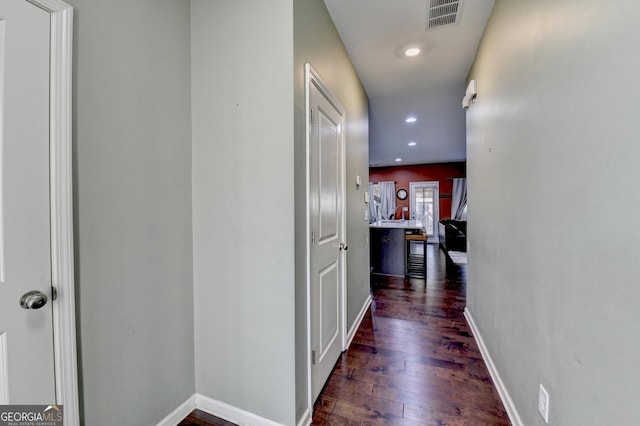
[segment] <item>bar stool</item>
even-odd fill
[[[406,254],[406,269],[405,273],[406,277],[415,278],[422,278],[426,279],[427,274],[426,267],[426,260],[427,238],[425,234],[420,233],[418,234],[411,233],[405,234]],[[423,251],[422,256],[418,254],[411,254],[411,246],[412,242],[422,242],[422,247]]]

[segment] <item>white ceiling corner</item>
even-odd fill
[[[458,23],[427,31],[427,8],[430,0],[324,0],[370,100],[370,165],[377,166],[462,161],[466,159],[465,124],[465,113],[460,104],[466,88],[466,79],[495,0],[464,0]],[[423,50],[419,56],[412,58],[405,57],[403,53],[408,46],[418,46]],[[419,120],[410,126],[405,123],[404,117],[414,114]],[[410,140],[417,142],[415,147],[407,146]],[[394,162],[399,157],[403,159],[402,163]]]

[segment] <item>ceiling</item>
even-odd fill
[[[494,0],[463,0],[459,23],[426,31],[427,9],[431,0],[324,0],[327,7],[368,95],[370,103],[370,166],[382,166],[462,161],[466,160],[466,146],[465,113],[460,104],[466,88],[466,79],[476,53],[477,48],[494,4]],[[421,53],[414,57],[404,56],[405,49],[415,46],[421,48]],[[404,122],[408,116],[416,116],[417,122],[410,124]],[[412,140],[416,146],[408,145]]]

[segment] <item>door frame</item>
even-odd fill
[[[64,405],[65,418],[64,423],[69,426],[80,424],[79,414],[78,369],[76,343],[76,315],[74,269],[73,226],[72,157],[72,66],[73,8],[60,0],[25,0],[50,14],[50,189],[51,253],[52,290],[58,294],[52,295],[54,364],[56,388],[56,404]]]
[[[340,156],[339,161],[340,179],[342,188],[340,200],[342,207],[341,212],[340,241],[346,241],[346,168],[346,111],[334,96],[310,63],[305,63],[305,115],[306,179],[305,209],[306,235],[306,307],[307,385],[308,410],[311,411],[313,407],[312,395],[311,322],[311,251],[312,237],[310,193],[310,163],[311,159],[310,140],[311,118],[310,88],[313,83],[316,87],[335,108],[340,113],[342,130],[340,141]],[[346,324],[346,283],[347,279],[346,268],[346,250],[340,250],[340,273],[340,314],[341,350],[345,352],[347,335]]]

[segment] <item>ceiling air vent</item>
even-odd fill
[[[426,31],[459,23],[460,13],[461,13],[463,0],[427,0],[428,7],[427,16],[427,24]]]

